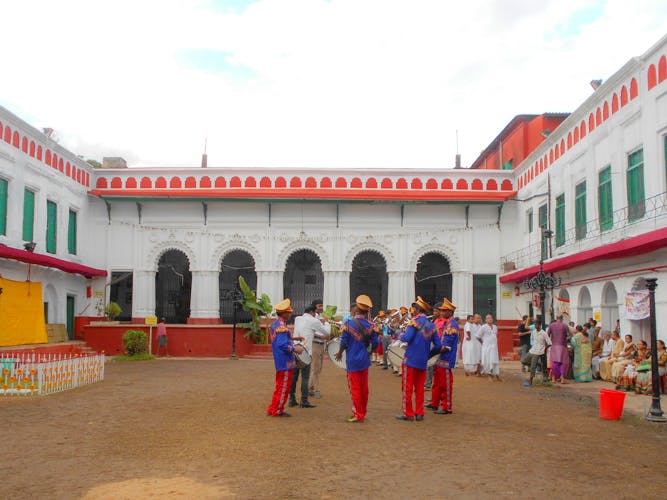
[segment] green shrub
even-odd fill
[[[123,336],[123,343],[126,353],[131,356],[138,354],[148,353],[148,340],[145,332],[138,330],[128,330]]]
[[[122,310],[122,309],[118,303],[114,302],[110,302],[106,307],[105,312],[110,320],[113,320],[121,314]]]

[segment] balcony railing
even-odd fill
[[[664,221],[667,217],[667,191],[646,199],[642,203],[628,206],[615,210],[610,218],[602,221],[598,218],[590,220],[585,225],[574,226],[566,230],[562,238],[557,240],[555,232],[551,242],[552,248],[552,256],[544,256],[544,260],[562,255],[572,254],[604,244],[610,243],[664,226]],[[501,257],[501,269],[504,273],[538,264],[541,257],[541,240]],[[556,246],[556,241],[562,241],[561,245]]]

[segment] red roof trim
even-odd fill
[[[509,198],[516,195],[516,191],[491,192],[477,191],[447,190],[413,190],[409,189],[380,191],[361,189],[333,189],[321,188],[316,190],[299,188],[267,189],[240,188],[242,189],[202,189],[194,190],[172,189],[92,189],[89,194],[105,197],[203,198],[226,198],[265,199],[269,198],[278,199],[317,199],[344,200],[437,201],[504,201]]]
[[[667,228],[663,228],[637,236],[560,258],[559,257],[543,264],[544,271],[552,273],[565,270],[599,260],[615,259],[644,254],[667,247]],[[539,272],[539,264],[499,277],[500,283],[520,283]]]
[[[91,278],[97,276],[107,276],[107,271],[86,266],[47,255],[27,251],[10,247],[0,243],[0,258],[10,259],[20,261],[25,263],[38,265],[46,267],[55,268],[69,273],[82,275],[87,278]]]

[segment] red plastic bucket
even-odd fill
[[[620,420],[623,412],[624,402],[627,393],[619,391],[606,389],[600,389],[600,395],[599,414],[600,418],[610,420]]]

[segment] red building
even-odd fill
[[[512,170],[517,166],[552,132],[568,117],[570,113],[545,113],[540,115],[533,115],[525,114],[515,116],[500,133],[485,149],[475,161],[470,168],[477,169],[499,169]]]

